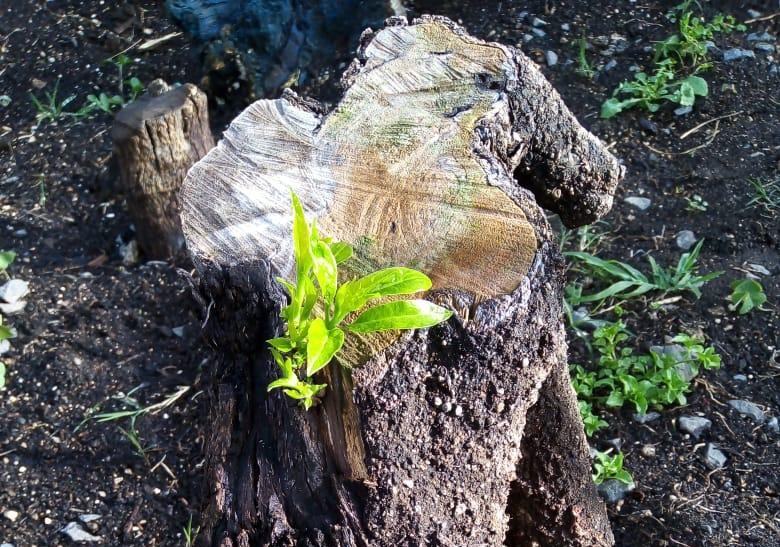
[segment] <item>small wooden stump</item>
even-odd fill
[[[189,168],[215,146],[209,125],[206,95],[193,85],[187,84],[157,95],[145,95],[127,105],[116,115],[112,129],[113,151],[118,163],[121,187],[126,196],[129,211],[134,221],[140,248],[149,258],[168,259],[179,257],[184,251],[184,240],[181,230],[178,202],[178,192]]]
[[[592,485],[586,441],[568,375],[562,313],[563,262],[539,202],[554,210],[570,225],[589,222],[607,212],[623,168],[598,140],[580,126],[533,63],[514,48],[475,40],[447,19],[426,17],[409,26],[402,19],[390,19],[385,29],[364,34],[358,58],[343,77],[347,91],[339,104],[325,116],[318,104],[287,93],[280,100],[255,102],[234,121],[217,147],[191,169],[181,193],[183,230],[199,275],[198,295],[208,312],[209,336],[220,349],[221,362],[214,371],[201,543],[216,546],[493,546],[506,545],[605,546],[613,544],[605,510]],[[421,268],[435,281],[429,298],[457,312],[447,324],[385,339],[348,339],[346,353],[324,370],[321,380],[330,384],[321,404],[306,413],[278,393],[267,394],[265,388],[278,374],[263,341],[281,334],[279,311],[287,299],[274,276],[292,276],[290,190],[298,193],[310,218],[316,217],[321,232],[356,247],[353,274],[391,264]]]

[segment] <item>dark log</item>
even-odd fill
[[[139,247],[149,258],[166,259],[181,257],[184,251],[184,240],[181,230],[178,202],[178,193],[188,169],[214,146],[214,140],[210,129],[206,95],[193,85],[188,84],[157,94],[147,94],[130,103],[116,115],[112,129],[113,151],[119,169],[120,189],[126,196],[128,208],[135,225]]]
[[[399,0],[166,0],[166,7],[172,19],[204,47],[203,55],[205,76],[200,85],[222,99],[234,98],[247,101],[276,95],[286,86],[300,85],[317,86],[313,80],[343,59],[348,61],[357,43],[357,38],[364,28],[380,25],[387,16],[405,14]]]
[[[358,58],[344,76],[345,96],[330,113],[288,91],[280,100],[255,102],[235,120],[217,147],[191,169],[182,191],[182,219],[188,247],[199,274],[197,295],[207,312],[207,335],[220,350],[221,362],[214,372],[200,544],[219,546],[493,546],[506,545],[607,546],[613,544],[605,509],[592,484],[586,441],[568,376],[562,314],[563,262],[538,199],[557,211],[572,225],[589,221],[607,212],[623,169],[599,141],[580,126],[533,63],[514,48],[477,41],[447,19],[422,18],[410,26],[395,18],[381,32],[365,34]],[[457,312],[448,323],[383,340],[348,339],[349,350],[326,368],[321,380],[329,385],[321,404],[306,412],[279,394],[264,390],[278,374],[263,341],[283,333],[279,312],[287,298],[274,276],[292,274],[290,189],[295,191],[323,233],[356,246],[358,259],[350,263],[354,273],[391,263],[423,269],[435,282],[428,298]]]

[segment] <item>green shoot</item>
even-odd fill
[[[57,97],[60,80],[58,79],[51,92],[46,92],[44,101],[31,94],[31,99],[37,112],[35,120],[39,123],[46,121],[56,121],[70,114],[65,111],[65,107],[77,98],[74,94],[60,101]]]
[[[577,60],[578,66],[576,72],[580,75],[585,77],[591,79],[595,76],[595,72],[589,63],[587,57],[587,41],[583,38],[579,38],[577,42],[578,51],[577,56]]]
[[[753,279],[746,278],[741,280],[734,281],[731,285],[732,292],[729,296],[730,305],[729,310],[736,311],[741,315],[746,314],[763,305],[768,300],[761,283]]]
[[[13,251],[0,251],[0,274],[8,280],[7,268],[12,264],[16,257],[16,253]]]
[[[709,205],[699,194],[695,194],[689,198],[690,197],[685,197],[686,203],[686,210],[692,212],[703,212],[707,211]]]
[[[319,235],[316,224],[307,224],[299,198],[293,192],[293,246],[296,265],[296,284],[281,278],[276,279],[289,292],[289,304],[282,309],[281,316],[285,323],[285,335],[267,341],[272,355],[281,373],[280,378],[268,385],[268,390],[281,389],[289,397],[298,400],[305,409],[309,409],[327,385],[314,383],[313,377],[333,360],[343,346],[347,332],[364,333],[431,327],[449,319],[453,312],[425,300],[397,300],[387,301],[364,309],[366,305],[379,299],[419,293],[432,288],[431,280],[421,272],[404,267],[390,267],[339,285],[338,265],[353,256],[351,246]]]
[[[4,342],[16,336],[16,331],[10,327],[3,324],[3,318],[0,314],[0,343]],[[4,362],[0,361],[0,390],[4,387],[6,383],[6,367]]]
[[[748,202],[748,206],[761,206],[767,213],[774,214],[780,207],[780,178],[770,181],[765,182],[759,178],[751,178],[749,181],[754,191],[754,197]]]
[[[192,514],[189,515],[188,523],[182,528],[185,542],[185,547],[193,547],[195,543],[195,540],[200,530],[200,526],[193,529]]]
[[[593,480],[596,484],[600,484],[607,480],[617,480],[631,486],[634,482],[633,477],[623,466],[624,456],[622,452],[618,452],[615,456],[610,456],[608,451],[603,452],[596,451],[593,466],[595,471],[593,475]]]

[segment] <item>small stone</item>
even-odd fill
[[[570,31],[571,27],[569,23],[564,23],[560,26],[562,30],[566,32]]]
[[[752,18],[757,18],[762,16],[762,13],[754,9],[748,9],[747,12],[748,16]]]
[[[534,35],[540,38],[544,37],[546,36],[546,32],[539,28],[532,28],[531,31]]]
[[[37,78],[32,78],[31,80],[31,84],[34,89],[40,90],[46,87],[47,83]]]
[[[79,516],[79,520],[84,523],[89,523],[98,520],[103,516],[99,514],[83,514]]]
[[[449,413],[452,409],[453,406],[451,402],[447,401],[442,407],[442,409],[445,413]]]
[[[653,134],[657,134],[659,131],[658,125],[656,123],[649,120],[645,118],[640,118],[639,123],[640,127],[649,133]]]
[[[457,417],[461,417],[463,414],[463,408],[459,405],[457,405],[454,412]]]
[[[638,209],[643,211],[649,208],[651,204],[651,200],[647,198],[635,196],[629,196],[624,199],[624,202]]]
[[[0,547],[14,547],[14,545],[9,543],[2,543],[1,545],[0,543]]]
[[[634,489],[634,484],[626,484],[620,481],[613,479],[603,481],[597,488],[599,493],[607,503],[616,503],[624,498],[627,493]]]
[[[732,376],[735,381],[743,382],[747,382],[748,379],[746,375],[742,374],[736,374]]]
[[[738,412],[743,415],[749,416],[754,421],[759,424],[763,424],[766,419],[765,413],[754,403],[743,400],[729,400],[728,404]]]
[[[546,61],[548,66],[555,66],[558,62],[558,56],[554,51],[548,50],[545,54]]]
[[[749,58],[755,58],[755,53],[751,50],[742,49],[738,48],[732,48],[725,51],[723,55],[724,62],[731,62],[742,59]]]
[[[537,17],[534,17],[531,23],[533,27],[546,26],[547,22],[544,21]]]
[[[645,457],[649,458],[651,457],[655,457],[656,453],[656,450],[654,446],[650,445],[644,445],[641,449],[641,454]]]
[[[767,32],[760,33],[754,32],[749,34],[748,34],[746,38],[748,42],[773,42],[775,39],[773,35]]]
[[[749,263],[747,266],[748,269],[755,273],[767,276],[772,274],[767,268],[762,265]]]
[[[606,63],[604,67],[604,71],[609,71],[616,67],[618,63],[616,59],[612,59]]]
[[[662,416],[657,412],[649,412],[645,414],[641,414],[635,413],[633,416],[634,421],[641,424],[646,424],[657,420]]]
[[[51,525],[53,522],[53,520],[49,517],[44,517],[43,521],[45,525]]]
[[[443,403],[443,402],[441,398],[437,396],[438,397],[435,397],[433,402],[434,406],[438,407],[442,405]]]
[[[675,239],[676,245],[682,250],[688,250],[696,243],[697,239],[693,231],[689,230],[683,230],[678,232]]]
[[[18,238],[23,238],[27,236],[28,234],[27,230],[23,228],[14,231],[14,236]]]
[[[0,95],[0,107],[4,108],[10,105],[12,101],[9,95]]]
[[[403,485],[410,489],[414,487],[414,481],[410,479],[406,479],[402,481],[402,483]]]
[[[9,509],[3,512],[4,517],[12,522],[16,521],[20,515],[21,514],[17,511]]]
[[[12,304],[6,303],[0,303],[0,312],[5,315],[10,315],[18,313],[22,311],[26,306],[26,301],[20,300]]]
[[[70,522],[65,527],[60,530],[60,532],[68,536],[73,542],[97,542],[102,541],[102,539],[87,532],[76,522]]]
[[[137,241],[134,239],[124,245],[121,245],[119,249],[119,253],[122,259],[122,262],[125,267],[129,267],[138,263],[139,259],[139,250]]]
[[[708,443],[705,450],[704,457],[706,466],[711,469],[721,469],[725,464],[727,459],[724,453],[720,450],[712,443]]]
[[[710,428],[712,424],[711,420],[703,417],[691,416],[680,416],[677,421],[679,429],[694,436],[694,437],[698,439],[702,433]]]
[[[674,114],[679,117],[679,116],[683,116],[689,114],[693,110],[692,106],[688,105],[684,105],[686,106],[681,106],[679,107],[674,110]]]
[[[171,330],[174,335],[180,338],[184,338],[185,328],[184,326],[176,326],[178,327],[173,327]]]
[[[759,42],[754,45],[754,49],[755,49],[769,53],[773,53],[775,50],[775,45],[773,44],[763,42]]]
[[[777,417],[772,417],[767,421],[766,426],[771,432],[776,433],[780,433],[780,424]]]
[[[614,450],[620,451],[622,446],[622,442],[623,442],[621,438],[612,438],[614,439],[610,439],[606,440],[606,443],[612,447],[616,449]]]
[[[0,287],[0,298],[7,303],[13,304],[19,301],[29,293],[29,286],[27,282],[19,279],[11,279]]]

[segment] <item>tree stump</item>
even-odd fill
[[[344,75],[345,96],[330,113],[288,91],[281,99],[256,101],[233,122],[219,145],[191,169],[181,192],[183,230],[200,279],[196,293],[207,312],[208,334],[221,353],[211,394],[201,544],[219,546],[497,546],[501,545],[604,546],[613,544],[606,513],[592,483],[585,436],[568,376],[561,306],[564,266],[540,203],[560,214],[568,225],[587,223],[607,212],[623,170],[613,156],[577,122],[536,66],[517,49],[474,39],[447,19],[426,16],[411,24],[391,18],[383,30],[364,33],[358,58]],[[320,382],[329,385],[320,405],[306,412],[278,393],[265,392],[278,373],[263,341],[281,334],[280,310],[287,298],[274,276],[293,276],[290,190],[299,196],[310,219],[316,217],[320,232],[356,246],[353,274],[388,265],[405,265],[425,271],[435,282],[428,298],[456,312],[446,324],[384,339],[348,339],[346,353],[325,369]]]
[[[135,224],[139,247],[149,258],[166,259],[180,257],[184,250],[184,240],[181,229],[178,202],[178,193],[188,169],[215,145],[209,125],[206,95],[193,85],[187,84],[158,94],[147,94],[130,103],[116,115],[112,129],[113,151],[119,170],[121,190],[125,193],[129,212]]]

